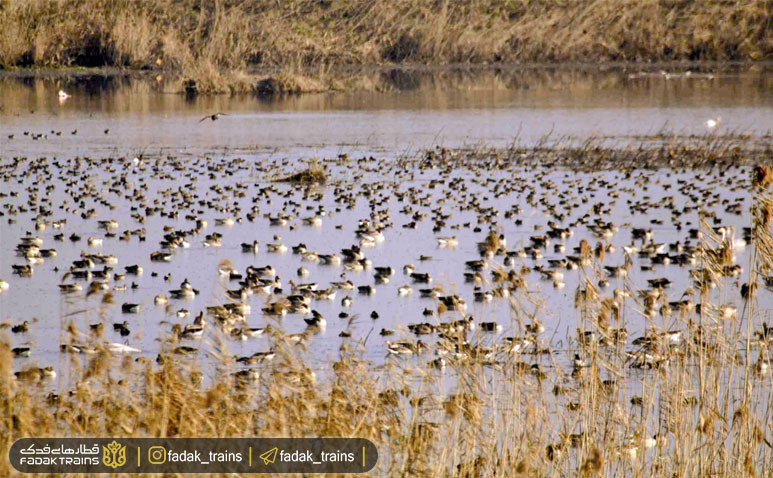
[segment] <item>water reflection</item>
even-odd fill
[[[580,69],[468,70],[460,69],[380,70],[356,75],[359,90],[264,99],[253,95],[190,97],[175,93],[178,84],[149,77],[81,75],[76,76],[14,77],[0,78],[0,131],[3,150],[9,153],[51,153],[78,147],[86,136],[92,146],[117,150],[160,147],[210,149],[262,147],[300,154],[333,154],[352,145],[367,146],[373,150],[418,149],[440,142],[453,146],[477,141],[504,146],[515,138],[531,143],[548,133],[565,136],[653,134],[663,129],[682,134],[706,134],[705,119],[722,116],[722,130],[758,134],[770,131],[773,114],[773,83],[765,67],[757,71],[684,74],[685,70],[664,74],[617,69],[600,73]],[[27,142],[22,137],[25,130],[41,133],[78,129],[78,135],[63,135],[55,140]],[[228,111],[229,117],[215,123],[195,124],[203,115]],[[60,105],[56,94],[61,88],[73,96]],[[102,134],[107,127],[111,135]]]

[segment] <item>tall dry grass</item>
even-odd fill
[[[768,0],[736,2],[661,0],[632,1],[576,0],[565,2],[522,0],[497,1],[491,0],[395,0],[377,3],[351,0],[284,0],[255,2],[242,0],[2,0],[0,8],[0,67],[55,66],[110,66],[171,69],[199,82],[201,90],[223,90],[243,80],[230,77],[237,71],[253,67],[293,70],[327,68],[333,65],[488,63],[512,62],[609,61],[643,62],[685,60],[744,61],[770,60],[773,49],[773,23]]]

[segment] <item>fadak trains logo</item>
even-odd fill
[[[103,463],[104,465],[114,469],[122,466],[126,464],[126,445],[121,445],[114,440],[103,447]]]
[[[378,451],[373,442],[360,438],[133,438],[22,438],[13,443],[9,451],[9,461],[16,470],[25,473],[78,473],[90,475],[118,473],[122,474],[185,473],[201,474],[272,473],[318,474],[323,473],[366,473],[375,467],[378,459]]]

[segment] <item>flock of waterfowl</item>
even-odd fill
[[[313,370],[316,348],[335,350],[344,341],[364,341],[374,357],[415,355],[419,364],[442,369],[452,362],[476,361],[495,367],[509,357],[522,357],[523,369],[540,377],[544,373],[530,354],[566,351],[568,366],[577,374],[587,365],[587,347],[622,347],[631,367],[661,368],[688,343],[700,345],[702,327],[718,327],[737,318],[748,290],[750,179],[746,168],[645,170],[627,167],[592,175],[519,162],[496,153],[475,155],[438,149],[409,160],[340,157],[318,163],[326,180],[309,183],[283,180],[306,163],[284,159],[145,156],[114,158],[3,158],[0,167],[0,208],[2,239],[1,302],[3,327],[7,328],[20,379],[42,379],[54,376],[52,353],[137,353],[162,360],[168,354],[195,356],[220,341],[231,345],[241,378],[256,378],[259,364],[272,359],[278,342],[308,349]],[[773,271],[762,271],[754,327],[758,346],[773,340],[769,317]],[[720,274],[705,266],[704,238],[722,245]],[[701,305],[699,291],[730,284],[720,304]],[[580,321],[578,309],[603,294],[593,326]],[[769,359],[760,351],[755,370],[766,375]],[[700,327],[693,318],[698,314],[712,319]]]

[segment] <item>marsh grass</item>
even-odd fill
[[[397,0],[382,2],[295,0],[248,2],[241,0],[107,0],[3,0],[0,7],[0,67],[114,66],[143,69],[166,69],[180,74],[183,80],[196,80],[201,92],[246,89],[236,72],[255,67],[279,69],[285,78],[273,78],[289,87],[325,82],[320,70],[339,65],[491,63],[583,61],[651,62],[658,61],[749,61],[770,60],[773,49],[769,1],[732,2],[652,0],[642,1],[582,0],[566,2],[514,0],[505,2],[486,0],[456,2],[445,0]]]
[[[668,315],[655,313],[672,300],[664,290],[639,291],[623,277],[610,294],[594,286],[603,275],[603,257],[587,244],[580,250],[583,258],[574,314],[578,338],[565,345],[535,336],[533,345],[517,352],[498,350],[492,360],[480,333],[445,337],[447,349],[465,351],[467,359],[448,357],[445,373],[416,365],[421,362],[388,359],[383,366],[366,361],[362,340],[344,341],[336,361],[309,368],[303,348],[289,345],[278,323],[268,340],[278,357],[257,367],[260,375],[255,382],[239,379],[225,344],[213,344],[216,353],[205,359],[174,354],[175,337],[165,337],[159,361],[99,352],[93,355],[61,354],[61,368],[70,371],[56,386],[36,380],[16,380],[7,338],[0,345],[0,407],[4,457],[13,440],[23,437],[64,436],[167,437],[331,436],[368,438],[378,446],[380,459],[373,476],[447,477],[582,476],[671,477],[675,476],[768,477],[773,469],[773,386],[769,375],[758,374],[757,363],[770,363],[770,338],[755,334],[760,319],[757,288],[752,286],[736,314],[724,314],[722,304],[739,286],[723,272],[733,262],[732,243],[703,221],[699,259],[693,267],[695,282],[681,299],[692,303]],[[750,229],[750,283],[773,270],[772,192],[755,169]],[[512,282],[510,306],[517,333],[527,337],[526,324],[538,322],[548,307],[536,288],[518,275],[504,280]],[[486,160],[488,168],[503,162],[490,152],[472,155],[440,149],[416,161],[420,164],[468,165]],[[631,321],[647,321],[647,339],[632,349],[616,335]],[[558,155],[598,154],[607,160],[610,152],[589,148],[584,151],[553,151]],[[587,363],[575,368],[565,366],[570,355],[577,352]],[[683,331],[681,340],[671,343],[663,333],[674,328]],[[697,156],[687,148],[676,155],[688,165]],[[501,269],[499,251],[492,251],[491,267]],[[5,475],[15,475],[4,458],[0,470]],[[81,337],[67,326],[62,339]],[[205,361],[214,360],[214,370],[205,372]],[[659,358],[650,362],[642,358],[645,352]],[[643,161],[642,153],[624,160]]]
[[[329,173],[326,168],[325,165],[317,160],[310,160],[307,167],[296,172],[288,176],[283,177],[277,180],[279,182],[284,182],[296,184],[325,184],[329,179]]]

